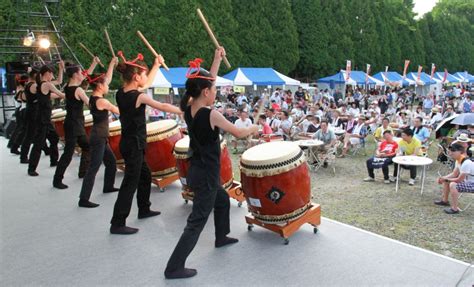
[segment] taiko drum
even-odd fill
[[[67,112],[63,110],[59,110],[58,108],[51,116],[51,120],[54,126],[56,132],[60,140],[64,141],[65,137],[64,127],[64,123]]]
[[[116,164],[118,165],[122,165],[124,164],[124,160],[120,152],[120,146],[119,148],[121,137],[121,124],[119,120],[108,123],[110,124],[109,125],[109,134],[108,138],[110,147],[116,159]]]

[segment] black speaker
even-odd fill
[[[28,69],[28,63],[18,62],[7,62],[6,65],[6,73],[9,74],[26,74]]]

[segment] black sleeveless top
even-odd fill
[[[67,113],[65,118],[64,125],[65,137],[72,137],[85,135],[84,120],[84,116],[83,111],[84,103],[80,100],[76,100],[75,93],[78,86],[69,86],[69,85],[64,88],[66,99],[66,111]]]
[[[15,101],[19,103],[23,103],[24,102],[22,98],[22,95],[25,93],[24,90],[21,90],[17,92],[15,96]]]
[[[93,117],[93,126],[91,132],[91,141],[93,137],[104,138],[108,138],[109,128],[109,110],[98,110],[97,105],[97,101],[103,99],[102,97],[90,96],[89,103],[90,111]]]
[[[211,110],[207,108],[202,108],[198,110],[193,118],[191,114],[191,107],[189,106],[186,110],[184,116],[188,127],[188,131],[190,138],[190,149],[192,154],[191,159],[191,165],[187,180],[190,187],[201,185],[205,179],[208,188],[215,189],[222,185],[220,181],[220,151],[219,128],[212,129],[210,122],[210,118]]]
[[[143,104],[136,108],[137,97],[142,93],[137,90],[132,90],[125,93],[121,87],[116,94],[116,101],[120,112],[121,132],[121,141],[125,141],[128,143],[136,143],[138,149],[145,149],[146,145],[146,138],[147,134],[146,129],[146,124],[145,111],[146,105]]]
[[[30,82],[25,86],[25,90],[26,104],[27,108],[30,109],[37,108],[38,99],[36,94],[31,93],[30,89],[33,83],[34,82]]]
[[[41,88],[44,82],[41,82],[37,87],[38,112],[38,122],[42,124],[46,124],[50,123],[51,119],[51,111],[52,107],[51,98],[51,91],[48,92],[48,94],[43,94],[41,90]]]

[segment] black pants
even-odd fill
[[[105,166],[104,183],[103,190],[105,191],[113,189],[115,179],[116,171],[116,160],[112,151],[108,143],[106,138],[91,138],[90,147],[90,155],[91,159],[89,167],[83,180],[81,192],[79,198],[85,200],[89,200],[94,184],[96,175],[99,169],[102,162],[103,162]]]
[[[9,145],[11,150],[14,151],[18,150],[21,144],[25,134],[26,130],[25,109],[21,110],[16,111],[15,115],[16,119],[16,125],[14,130],[9,141]]]
[[[85,175],[89,165],[90,160],[89,145],[88,139],[86,135],[79,136],[73,136],[65,138],[65,145],[63,153],[58,163],[55,173],[54,177],[54,181],[61,182],[64,176],[64,174],[72,159],[75,149],[77,143],[81,149],[81,158],[79,168],[79,172],[78,174],[80,178]]]
[[[415,179],[416,177],[416,166],[409,166],[401,165],[401,168],[410,170],[410,177],[411,179]],[[398,164],[394,163],[394,177],[397,177],[398,171]]]
[[[384,176],[384,179],[387,180],[389,179],[389,165],[392,164],[392,158],[377,158],[373,157],[368,159],[366,163],[369,176],[373,179],[375,177],[374,173],[374,169],[381,168]]]
[[[125,162],[125,168],[124,177],[119,190],[117,199],[114,206],[113,216],[110,223],[115,226],[124,226],[127,218],[130,212],[134,194],[137,189],[137,202],[139,213],[145,213],[149,212],[151,203],[149,199],[150,198],[151,184],[152,179],[150,170],[144,158],[144,149],[138,149],[136,141],[135,142],[122,139],[120,143],[120,150]]]
[[[36,132],[33,139],[33,147],[30,153],[29,160],[29,164],[28,171],[36,171],[41,155],[41,151],[45,145],[45,141],[47,138],[50,143],[50,159],[51,163],[56,163],[58,159],[58,143],[59,139],[51,123],[39,123],[35,126]]]
[[[200,187],[193,186],[194,195],[192,212],[187,219],[187,224],[168,262],[166,269],[171,272],[185,267],[185,261],[194,248],[205,225],[212,210],[214,210],[215,235],[217,239],[225,237],[230,232],[229,215],[230,204],[229,197],[226,191],[221,187],[210,191],[206,182]]]

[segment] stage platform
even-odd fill
[[[313,228],[308,224],[290,238],[290,245],[284,245],[282,239],[274,233],[256,226],[250,233],[244,218],[247,212],[245,203],[241,208],[232,200],[231,215],[231,236],[239,238],[239,244],[219,249],[214,248],[214,231],[212,215],[198,243],[188,260],[187,267],[198,268],[198,275],[192,279],[171,281],[164,279],[163,272],[167,261],[183,229],[192,204],[184,204],[179,183],[175,182],[162,194],[154,186],[151,197],[153,209],[162,211],[162,215],[142,220],[137,220],[137,209],[135,201],[128,222],[129,226],[141,228],[137,234],[129,236],[110,235],[108,229],[116,194],[102,194],[103,168],[99,171],[91,200],[101,204],[99,208],[89,209],[76,207],[82,180],[77,178],[79,158],[75,156],[64,180],[70,189],[60,190],[51,188],[54,169],[49,167],[49,159],[43,155],[38,169],[39,177],[27,177],[27,165],[19,165],[19,157],[10,154],[6,147],[7,141],[1,136],[0,141],[1,258],[0,277],[0,286],[245,286],[455,286],[460,279],[459,286],[472,286],[474,282],[474,269],[465,263],[324,218],[317,234],[313,234]],[[120,185],[124,173],[118,172],[116,186]]]

